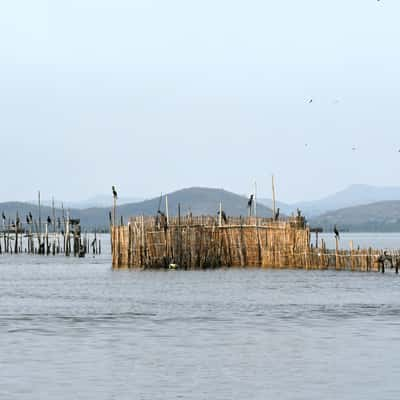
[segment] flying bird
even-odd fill
[[[309,104],[311,104],[313,101],[313,99],[311,98],[306,102]]]
[[[118,195],[117,197],[117,192],[114,185],[113,187],[112,185],[112,191],[114,199],[117,199]]]

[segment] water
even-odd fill
[[[0,256],[0,399],[268,399],[397,399],[400,388],[400,334],[400,277],[392,274],[316,271],[241,269],[190,272],[178,271],[111,271],[109,254],[97,258],[69,259],[55,257]],[[387,235],[387,248],[396,242],[396,235]]]

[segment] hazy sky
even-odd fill
[[[0,2],[0,117],[2,176],[0,200],[33,199],[39,187],[45,196],[75,200],[110,191],[110,185],[115,184],[123,196],[146,197],[188,186],[220,187],[240,193],[250,192],[253,180],[257,180],[260,196],[270,196],[270,174],[275,172],[279,199],[289,201],[319,197],[353,183],[400,186],[400,23],[400,2],[396,0],[241,0],[153,0],[71,0],[65,1],[14,0]]]

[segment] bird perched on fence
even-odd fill
[[[29,212],[29,217],[31,224],[33,221],[33,217],[31,212]]]
[[[227,217],[225,212],[224,211],[223,209],[221,212],[221,217],[225,224],[227,221]],[[220,213],[218,210],[217,214],[219,215]]]
[[[117,193],[115,186],[112,186],[112,191],[114,199],[117,199],[118,198]]]
[[[47,222],[49,225],[53,222],[52,221],[50,217],[49,215],[47,218]]]
[[[335,238],[338,239],[340,238],[339,232],[336,225],[334,225],[334,227],[333,231],[335,235]]]
[[[253,203],[254,197],[254,196],[255,195],[251,194],[248,200],[248,208],[251,208]]]
[[[29,226],[31,222],[28,215],[26,217],[26,221]]]
[[[6,219],[6,217],[3,211],[2,214],[2,218],[4,222]]]
[[[280,208],[277,208],[277,210],[274,216],[274,220],[277,221],[279,218],[280,212]]]

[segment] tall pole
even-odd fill
[[[272,175],[272,192],[273,208],[273,218],[275,218],[276,212],[276,201],[275,186],[275,182],[274,175]]]
[[[255,180],[254,183],[254,216],[257,217],[257,184]]]
[[[166,195],[165,198],[166,215],[167,226],[168,224],[169,226],[169,216],[168,201],[168,195]]]
[[[116,200],[117,202],[116,196],[113,196],[113,226],[117,225],[116,224]]]
[[[55,211],[54,196],[52,198],[52,214],[53,230],[54,235],[56,231]]]
[[[39,241],[41,241],[41,198],[40,189],[38,192],[38,214],[39,230],[39,237],[40,237]]]

